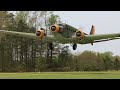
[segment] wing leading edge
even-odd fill
[[[25,37],[37,40],[41,40],[41,39],[38,35],[37,37],[35,33],[28,33],[22,32],[10,31],[4,30],[0,30],[0,35],[1,37],[5,35],[11,35],[21,37]],[[56,41],[54,37],[51,35],[46,35],[48,36],[44,36],[42,39],[42,42],[49,42]]]
[[[86,40],[86,44],[87,43],[93,42],[94,43],[107,41],[111,40],[120,39],[120,33],[116,33],[112,34],[104,34],[90,35],[85,35],[84,39]]]
[[[53,42],[58,40],[59,41],[62,43],[72,43],[87,44],[93,42],[94,43],[107,41],[111,40],[120,39],[120,33],[108,34],[104,34],[90,35],[85,35],[83,39],[84,40],[80,40],[75,37],[73,38],[65,38],[59,35],[58,36],[58,32],[55,36],[54,34],[55,37],[54,37],[51,35],[44,36],[42,39],[42,42]],[[41,40],[39,39],[41,38],[35,35],[37,34],[31,33],[18,32],[14,31],[0,30],[0,36],[4,36],[4,34],[7,35],[12,35],[16,36],[25,37],[37,40]]]

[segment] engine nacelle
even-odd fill
[[[50,27],[51,32],[59,32],[60,28],[59,25],[55,24]]]
[[[78,30],[78,32],[77,30],[75,34],[77,38],[82,39],[83,39],[84,35],[84,33],[82,31]]]
[[[45,33],[44,30],[37,30],[36,32],[36,36],[38,36],[42,39],[43,38]]]

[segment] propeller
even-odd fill
[[[83,31],[88,31],[88,25],[82,26],[84,25],[80,25],[78,30],[82,31],[83,32],[85,34],[83,35],[88,35],[88,34],[84,32]]]
[[[79,30],[76,34],[77,37],[80,37],[81,36],[81,32]]]
[[[38,45],[37,45],[39,48],[39,45],[43,37],[46,36],[45,31],[45,29],[44,28],[40,28],[40,30],[36,30],[36,36],[40,38],[38,41]]]
[[[40,36],[41,32],[39,31],[37,31],[36,34],[38,36]]]
[[[79,26],[79,30],[86,32],[88,32],[89,28],[87,27],[90,27],[86,24],[87,25],[81,25]]]
[[[79,30],[84,31],[82,30],[87,31],[89,30],[88,25],[83,26],[82,24],[79,29]],[[89,34],[90,35],[94,35],[95,33],[95,28],[92,24],[91,29],[91,30]],[[93,41],[92,41],[90,43],[93,47]],[[78,33],[80,32],[76,33],[77,36],[77,33],[79,37],[80,33]],[[88,34],[84,32],[85,35],[89,35]]]
[[[55,25],[54,27],[53,25],[51,28],[52,31],[55,31],[56,29]]]

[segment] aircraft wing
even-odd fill
[[[89,35],[85,35],[84,39],[88,42],[87,43],[93,42],[94,43],[107,41],[111,40],[120,39],[120,33],[115,33],[113,34],[103,34]]]
[[[11,35],[20,37],[24,37],[33,39],[37,40],[41,40],[39,36],[35,36],[37,35],[34,33],[28,33],[22,32],[10,31],[4,30],[0,30],[0,37],[7,35]],[[55,41],[55,38],[53,36],[49,35],[45,36],[42,38],[43,43],[44,42],[48,42]]]

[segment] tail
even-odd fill
[[[92,25],[90,33],[90,35],[94,35],[95,33],[95,27]]]
[[[90,35],[95,35],[95,27],[92,25],[90,33]],[[93,40],[91,43],[92,47],[93,45]]]

